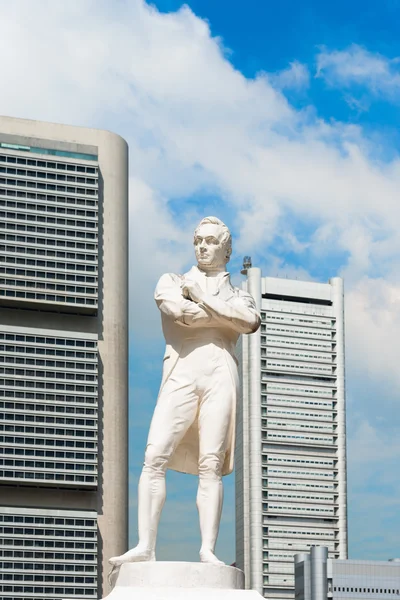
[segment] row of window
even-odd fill
[[[307,398],[303,398],[299,397],[295,398],[288,396],[279,396],[272,394],[268,394],[268,396],[264,395],[261,396],[261,404],[294,404],[301,405],[310,406],[314,407],[318,409],[326,409],[330,410],[334,409],[334,403],[331,401],[315,400],[311,400]]]
[[[97,251],[98,247],[96,243],[92,243],[77,241],[69,241],[61,239],[27,236],[11,234],[7,234],[0,232],[0,240],[3,240],[21,243],[26,243],[34,246],[38,245],[47,246],[53,246],[84,250]]]
[[[69,529],[58,528],[54,529],[43,528],[19,527],[17,526],[13,527],[8,525],[6,526],[0,526],[0,536],[6,535],[37,536],[46,536],[76,538],[95,539],[97,536],[97,532],[93,530]]]
[[[50,472],[41,472],[15,471],[6,469],[4,470],[0,470],[0,479],[29,480],[30,482],[37,481],[46,481],[48,482],[53,481],[59,483],[79,484],[86,485],[90,484],[92,486],[97,483],[97,478],[92,475],[82,475],[76,474],[72,475],[68,474],[60,473],[55,474]]]
[[[271,419],[262,419],[261,423],[262,427],[275,428],[280,428],[282,427],[292,429],[297,429],[316,430],[330,432],[334,430],[335,426],[331,424],[314,424],[298,422],[282,421],[278,421]]]
[[[0,523],[19,523],[32,524],[47,524],[57,526],[67,526],[72,527],[87,528],[87,527],[95,529],[97,525],[96,519],[92,518],[88,518],[65,516],[49,516],[25,514],[16,514],[0,513]]]
[[[78,553],[70,552],[48,552],[24,550],[8,550],[0,549],[0,558],[15,559],[19,561],[14,564],[18,565],[22,564],[18,559],[22,559],[24,561],[33,559],[36,560],[44,560],[49,561],[54,560],[61,561],[81,561],[85,563],[89,571],[91,572],[93,567],[87,563],[96,561],[96,554],[80,552]],[[70,565],[64,563],[64,568],[67,569]],[[52,563],[46,562],[46,568]]]
[[[291,443],[302,444],[314,444],[322,446],[331,445],[336,444],[336,438],[327,437],[323,437],[316,435],[299,435],[280,433],[271,433],[263,431],[260,439],[269,440],[275,442]]]
[[[28,254],[40,256],[53,257],[76,261],[87,262],[97,262],[97,255],[93,254],[85,254],[72,252],[58,251],[41,248],[22,246],[0,245],[0,252],[10,254],[14,253],[23,254]]]
[[[59,229],[48,227],[29,225],[21,224],[17,224],[10,222],[6,222],[0,221],[0,228],[10,230],[14,230],[39,234],[50,236],[78,238],[86,239],[97,240],[97,234],[92,232],[67,229]]]
[[[267,498],[269,499],[282,500],[319,501],[333,502],[333,497],[327,495],[321,496],[317,495],[295,494],[283,494],[271,492],[265,492]]]
[[[60,459],[69,459],[77,461],[90,461],[95,462],[97,459],[97,454],[90,452],[78,452],[62,451],[46,450],[23,448],[18,448],[8,447],[6,448],[0,448],[0,455],[12,455],[26,457],[34,457],[38,458],[40,457]]]
[[[289,371],[303,371],[327,373],[331,374],[334,373],[336,368],[335,365],[321,365],[314,363],[304,363],[304,364],[289,360],[282,362],[277,362],[273,359],[261,360],[261,369],[276,367],[280,369],[286,369]]]
[[[15,573],[6,573],[2,576],[0,572],[0,581],[7,582],[24,582],[25,592],[26,590],[26,584],[33,582],[38,583],[42,582],[47,584],[48,583],[75,584],[74,583],[95,585],[96,579],[92,576],[83,577],[79,575],[75,576],[71,575],[44,575],[24,573],[23,574]]]
[[[55,349],[47,347],[21,346],[17,345],[5,344],[0,344],[0,352],[23,354],[33,354],[50,356],[65,357],[75,359],[84,359],[93,361],[97,359],[97,354],[93,352],[77,350],[64,350],[60,348]]]
[[[82,305],[83,306],[87,305],[93,307],[97,307],[97,298],[89,297],[76,297],[57,294],[57,295],[51,293],[47,294],[40,292],[29,292],[7,289],[5,290],[0,290],[0,295],[6,297],[51,302]]]
[[[334,479],[337,475],[333,472],[317,471],[306,471],[298,469],[294,470],[284,468],[262,467],[262,475],[268,475],[291,476],[295,477],[304,476],[312,478],[318,477],[319,478]]]
[[[69,193],[77,195],[87,195],[92,197],[97,195],[97,188],[78,187],[74,185],[63,185],[37,181],[33,180],[22,180],[20,179],[0,177],[0,185],[7,186],[16,186],[24,188],[55,191],[63,193]]]
[[[95,229],[97,225],[96,221],[86,220],[78,220],[74,219],[48,216],[42,215],[35,213],[15,212],[0,210],[0,218],[11,220],[17,220],[28,221],[61,225],[69,227],[84,227]]]
[[[98,289],[97,287],[84,287],[81,285],[76,285],[54,284],[46,282],[26,280],[0,278],[0,285],[9,286],[14,286],[24,288],[54,291],[77,294],[86,294],[97,295]]]
[[[75,217],[82,217],[86,219],[98,219],[98,212],[92,208],[89,210],[82,208],[60,206],[49,204],[36,204],[36,202],[24,202],[0,198],[0,206],[3,207],[15,209],[20,209],[26,211],[33,211],[36,213],[48,213],[69,215]]]
[[[33,562],[29,563],[29,562],[24,563],[7,561],[8,562],[0,562],[0,569],[7,569],[7,571],[13,571],[17,570],[28,571],[39,571],[50,572],[54,571],[71,573],[72,572],[79,573],[84,571],[91,572],[95,572],[96,569],[94,565],[74,564],[57,564]]]
[[[18,257],[10,255],[5,256],[0,254],[0,263],[15,264],[23,266],[30,266],[39,267],[47,269],[73,270],[72,271],[78,270],[96,273],[97,269],[95,264],[69,262],[49,260],[45,260],[38,258],[32,258]]]
[[[11,413],[8,412],[4,413],[0,413],[0,420],[25,422],[48,423],[55,423],[59,424],[68,425],[90,427],[97,427],[97,421],[93,419],[85,418],[59,417],[48,416],[40,415],[28,415],[21,413]]]
[[[97,408],[89,408],[85,406],[65,405],[43,404],[23,402],[11,402],[7,401],[5,402],[1,400],[0,403],[0,409],[14,410],[26,413],[34,412],[46,414],[61,413],[66,413],[73,417],[77,417],[83,415],[89,415],[93,417],[97,417]]]
[[[364,593],[386,594],[391,594],[400,595],[400,589],[386,588],[364,588],[352,587],[334,586],[333,591],[338,592],[357,593],[361,593],[366,594]]]
[[[36,358],[28,358],[24,356],[5,356],[0,353],[0,363],[35,366],[43,366],[58,369],[79,370],[96,371],[97,365],[91,362],[89,363],[81,362],[77,363],[68,361],[68,362],[56,360],[47,360]]]
[[[312,537],[331,538],[331,539],[336,537],[335,532],[331,531],[327,529],[322,531],[321,530],[313,529],[304,530],[300,529],[293,530],[289,529],[277,529],[273,527],[263,527],[263,535],[270,536],[275,536]]]
[[[43,447],[44,446],[48,447],[49,446],[61,448],[65,447],[73,450],[74,448],[82,450],[84,449],[97,450],[97,444],[93,441],[82,441],[74,439],[65,439],[53,438],[43,439],[43,437],[36,438],[21,436],[0,435],[0,443],[13,444],[22,446],[27,445],[27,446],[31,445]]]
[[[63,597],[66,595],[73,595],[97,598],[97,589],[95,588],[89,590],[79,587],[74,588],[68,587],[62,587],[22,586],[0,585],[0,592],[8,595],[3,598],[11,598],[8,594],[12,594],[12,595],[12,600],[26,600],[27,596],[18,596],[18,594],[35,594],[34,596],[35,600],[53,600],[50,596],[54,594],[53,599]]]
[[[46,295],[46,300],[48,295],[52,296],[54,300],[56,297],[55,291],[60,292],[64,292],[63,295],[57,294],[57,301],[60,302],[68,302],[66,294],[89,294],[96,297],[94,298],[88,298],[94,301],[90,304],[97,304],[97,287],[84,287],[81,285],[71,285],[57,284],[39,281],[34,281],[22,279],[6,279],[0,276],[0,285],[9,287],[26,288],[33,290],[40,290],[41,293],[48,292],[54,292]],[[21,291],[19,296],[17,291],[16,297],[24,297],[25,293]]]
[[[40,458],[46,458],[74,460],[79,461],[88,461],[95,462],[97,459],[97,454],[90,452],[74,452],[55,450],[41,450],[37,448],[18,448],[9,447],[5,448],[0,448],[0,455],[4,454],[8,456],[19,456],[33,458],[31,457]]]
[[[319,396],[332,397],[334,394],[334,390],[330,389],[307,387],[298,386],[294,387],[283,384],[277,384],[272,382],[267,384],[261,384],[261,389],[272,393],[277,392],[279,393],[300,396]]]
[[[279,552],[272,552],[264,551],[263,554],[263,559],[278,560],[293,560],[294,555],[296,552],[295,550],[292,552],[281,553]]]
[[[70,406],[60,405],[55,406],[52,404],[22,403],[18,402],[0,401],[0,409],[14,410],[26,412],[32,411],[47,413],[68,413],[73,416],[78,415],[86,415],[97,416],[97,410],[93,408],[75,406],[75,405]]]
[[[336,510],[332,507],[308,507],[292,505],[279,505],[269,504],[263,503],[263,511],[275,511],[303,513],[321,513],[325,514],[334,515]]]
[[[63,272],[47,271],[36,271],[34,270],[8,267],[6,268],[0,266],[0,274],[4,274],[15,277],[23,277],[36,280],[44,279],[49,280],[56,280],[65,281],[73,283],[85,284],[93,284],[97,286],[97,277],[92,275],[82,274],[79,272],[71,274]],[[46,288],[56,290],[54,284],[46,281]]]
[[[97,167],[88,166],[84,164],[75,164],[63,162],[48,161],[40,159],[24,158],[26,157],[4,154],[0,154],[0,162],[12,164],[17,164],[26,165],[49,169],[58,169],[58,170],[93,174],[96,175],[98,171]]]
[[[332,318],[301,316],[294,316],[293,313],[279,313],[270,311],[266,312],[261,311],[261,319],[264,321],[277,321],[281,322],[315,326],[315,327],[319,327],[330,328],[335,326],[336,320]]]
[[[332,353],[334,350],[335,343],[319,340],[297,339],[293,339],[289,337],[282,337],[275,335],[271,335],[270,332],[267,336],[263,335],[261,337],[261,345],[268,345],[268,347],[288,347],[299,349],[303,349],[307,350],[310,349]]]
[[[323,352],[317,354],[298,351],[279,350],[275,348],[267,348],[261,347],[261,356],[273,357],[287,359],[298,360],[313,361],[327,363],[332,363],[332,355],[327,353],[321,353]]]
[[[66,371],[68,372],[53,370],[49,371],[17,368],[5,367],[0,366],[0,375],[8,375],[16,377],[29,377],[46,378],[62,380],[84,381],[88,381],[97,383],[97,376],[93,374],[74,372]]]
[[[328,459],[314,459],[298,458],[277,456],[271,455],[266,456],[268,463],[275,463],[297,465],[305,465],[303,464],[312,465],[323,466],[331,468],[335,467],[335,461]]]
[[[55,390],[63,390],[71,392],[82,392],[90,394],[97,394],[97,387],[93,386],[85,385],[79,385],[59,383],[46,382],[38,381],[29,381],[8,379],[4,379],[0,378],[0,386],[27,388]]]
[[[304,444],[309,443],[313,444],[326,445],[332,445],[336,443],[336,438],[325,437],[317,436],[311,436],[288,434],[283,434],[279,433],[277,434],[266,432],[262,432],[262,439],[274,441],[284,441],[282,440]]]
[[[298,336],[308,338],[316,338],[333,339],[334,332],[328,331],[322,331],[315,329],[298,328],[286,327],[280,327],[275,325],[262,323],[261,326],[261,333],[269,333],[283,335],[294,336]]]
[[[264,488],[293,488],[301,490],[304,489],[316,490],[329,491],[334,491],[338,486],[334,484],[313,482],[311,483],[292,481],[283,481],[279,479],[276,480],[271,478],[269,479],[263,479],[262,484]]]
[[[36,427],[24,425],[9,425],[0,424],[0,432],[20,433],[37,435],[66,436],[70,437],[95,438],[97,432],[92,429],[83,430],[74,429],[74,424],[67,428],[53,427]]]
[[[38,193],[31,191],[8,189],[0,187],[0,196],[10,198],[23,198],[29,200],[40,201],[44,201],[48,203],[46,212],[64,212],[57,210],[59,203],[67,204],[73,206],[77,206],[97,208],[99,200],[86,197],[82,198],[76,197],[45,193]],[[7,206],[15,207],[16,205],[15,201],[8,201]],[[54,207],[51,203],[56,203]]]
[[[15,175],[24,177],[62,181],[84,184],[92,186],[98,184],[98,180],[92,177],[88,177],[81,175],[76,175],[46,171],[38,171],[29,169],[17,168],[9,166],[4,166],[0,165],[0,173],[4,173],[8,175]]]
[[[275,381],[279,380],[283,383],[296,383],[302,385],[313,384],[321,386],[336,388],[336,376],[326,374],[300,373],[291,373],[283,371],[273,370],[269,369],[269,370],[260,372],[262,380],[266,381],[270,380]]]
[[[0,458],[0,466],[6,468],[15,467],[27,469],[56,469],[59,471],[74,471],[97,472],[97,468],[95,464],[70,463],[43,461],[38,461],[15,459],[4,459]]]
[[[36,336],[27,334],[0,332],[0,340],[21,342],[31,344],[31,343],[53,345],[61,346],[95,348],[97,347],[97,342],[93,340],[86,340],[82,339],[58,337],[37,335]]]
[[[272,408],[267,408],[263,407],[261,412],[262,416],[276,415],[291,418],[307,419],[323,421],[332,421],[332,415],[328,413],[322,413],[314,412],[312,413],[293,410],[283,410]]]
[[[263,539],[262,545],[265,550],[266,548],[270,549],[287,550],[299,552],[306,550],[307,552],[316,543],[311,540],[303,539],[299,538],[294,540],[290,543],[289,539],[269,538],[271,539]],[[330,554],[334,552],[337,553],[338,549],[338,542],[334,541],[323,540],[323,545],[328,548]]]
[[[68,550],[68,549],[89,550],[95,551],[98,545],[94,542],[86,542],[74,540],[72,541],[63,540],[59,541],[55,540],[35,538],[31,539],[25,537],[17,538],[16,537],[8,538],[4,537],[2,541],[4,546],[34,548],[48,548]]]
[[[265,549],[291,550],[295,549],[295,553],[305,551],[309,552],[312,545],[316,545],[313,543],[307,543],[306,540],[302,540],[298,539],[292,541],[295,543],[291,543],[287,541],[274,538],[269,539],[263,539],[262,545],[264,550]],[[324,541],[323,545],[328,548],[330,554],[335,553],[335,558],[338,558],[338,543],[332,542]]]
[[[295,362],[290,361],[282,362],[277,362],[273,360],[261,360],[261,368],[263,369],[270,368],[275,369],[273,368],[284,369],[290,371],[297,371],[314,373],[326,373],[330,375],[335,372],[335,366],[323,366],[316,364],[299,364]]]
[[[97,398],[93,396],[88,396],[56,394],[43,393],[34,391],[30,391],[8,390],[0,389],[0,398],[2,397],[19,399],[40,400],[53,401],[57,403],[82,404],[97,404]],[[57,413],[58,409],[56,409]]]

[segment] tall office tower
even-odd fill
[[[346,442],[345,422],[344,329],[343,284],[341,278],[333,278],[326,284],[266,277],[261,277],[261,271],[248,263],[246,288],[255,298],[261,312],[262,324],[258,333],[243,337],[241,344],[242,398],[238,418],[236,468],[236,527],[237,565],[244,570],[248,587],[259,591],[264,597],[276,600],[295,598],[293,556],[317,544],[327,546],[331,558],[347,558]]]
[[[104,131],[2,117],[0,121],[0,597],[14,599],[96,598],[107,592],[108,558],[127,550],[127,422],[128,168],[127,143],[117,135]]]

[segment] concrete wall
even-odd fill
[[[22,143],[43,147],[49,147],[80,152],[97,150],[99,169],[99,302],[98,317],[81,317],[58,315],[49,315],[44,312],[25,312],[32,327],[37,318],[37,326],[49,326],[49,320],[59,327],[94,331],[98,333],[99,372],[99,485],[96,500],[98,516],[100,562],[99,569],[99,597],[108,593],[107,574],[109,570],[108,557],[122,553],[127,549],[128,537],[128,199],[128,148],[126,142],[119,136],[110,132],[28,120],[0,117],[0,133],[19,137]],[[28,505],[39,504],[53,498],[58,507],[68,508],[70,502],[83,508],[93,508],[93,493],[86,492],[76,495],[72,492],[61,492],[43,490],[43,499],[39,490],[32,491],[27,489],[23,496]],[[2,312],[8,323],[16,318],[10,310]],[[16,494],[7,489],[8,503],[16,500]],[[0,499],[3,503],[5,492],[2,488]]]

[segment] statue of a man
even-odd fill
[[[163,331],[166,341],[161,387],[150,427],[138,493],[139,544],[121,556],[111,558],[110,563],[115,566],[128,562],[155,560],[156,537],[160,516],[165,500],[165,474],[167,469],[199,475],[199,484],[197,498],[201,536],[200,561],[223,565],[214,554],[220,522],[223,498],[222,476],[233,472],[236,403],[238,391],[238,367],[235,348],[239,335],[255,332],[261,323],[253,298],[247,293],[231,285],[226,266],[232,251],[231,234],[226,225],[215,217],[206,217],[200,223],[193,234],[197,265],[183,275],[165,274],[160,278],[155,291],[155,300],[161,312]]]

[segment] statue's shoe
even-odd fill
[[[151,550],[137,546],[120,556],[114,557],[109,558],[109,563],[114,566],[119,566],[125,563],[134,562],[156,561],[154,550]]]
[[[224,565],[225,563],[217,558],[214,553],[210,550],[200,550],[200,561],[204,563],[210,563],[216,565]]]

